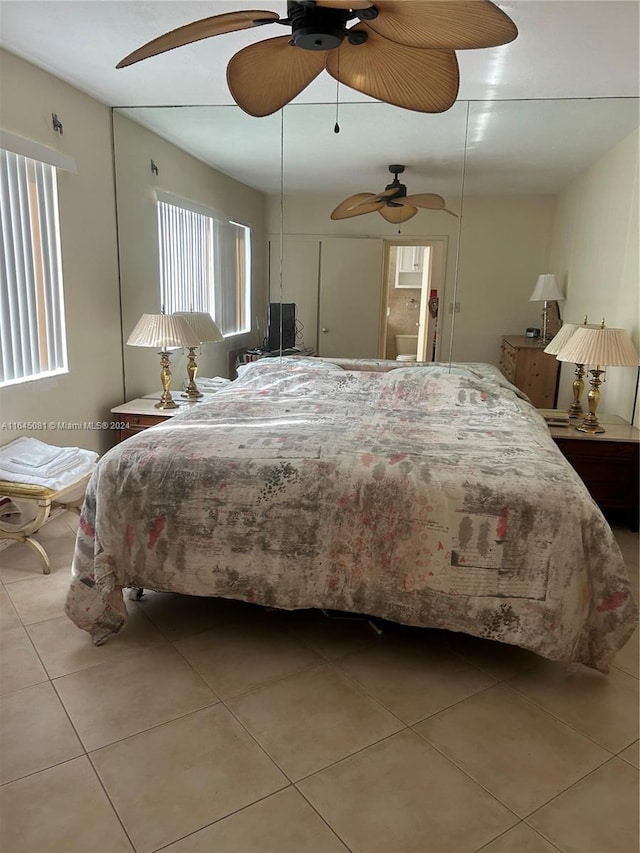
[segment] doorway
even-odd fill
[[[404,361],[437,361],[439,357],[440,308],[445,279],[446,237],[415,239],[411,242],[385,241],[382,313],[380,326],[379,357]]]

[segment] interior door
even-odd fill
[[[378,353],[379,327],[383,277],[383,240],[371,238],[347,238],[321,237],[320,242],[320,281],[318,311],[318,354],[327,357],[362,358],[376,358]]]

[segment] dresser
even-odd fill
[[[505,377],[528,396],[534,406],[538,408],[554,408],[556,400],[560,364],[554,355],[547,354],[539,340],[523,336],[503,336],[499,368]]]

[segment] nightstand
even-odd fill
[[[596,502],[603,509],[624,510],[629,516],[631,530],[638,530],[639,494],[639,467],[640,431],[617,416],[602,415],[599,419],[605,429],[604,433],[594,435],[578,432],[575,428],[581,421],[572,421],[568,427],[549,426],[550,434],[561,451],[582,479]]]
[[[136,433],[158,424],[167,419],[179,413],[211,401],[215,396],[215,391],[210,392],[204,392],[202,397],[197,401],[185,401],[176,391],[173,395],[174,401],[180,404],[177,408],[169,409],[159,409],[154,405],[160,400],[160,391],[122,404],[111,409],[111,413],[115,416],[112,421],[116,435],[117,443]]]
[[[136,433],[158,424],[193,405],[189,403],[185,403],[174,409],[161,409],[155,408],[155,404],[158,400],[158,396],[138,398],[111,409],[117,442],[122,441]]]

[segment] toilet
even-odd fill
[[[404,362],[413,362],[417,361],[417,357],[418,335],[399,334],[395,336],[396,351],[397,355],[396,360]]]

